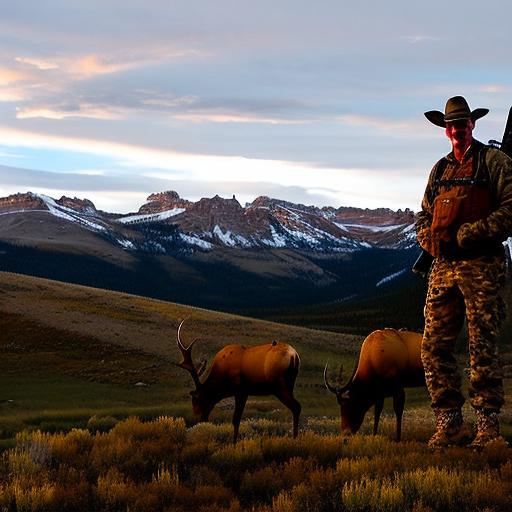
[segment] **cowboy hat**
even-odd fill
[[[446,122],[468,119],[470,119],[474,122],[478,119],[486,115],[490,110],[483,108],[478,108],[472,111],[471,110],[465,98],[461,96],[456,96],[449,99],[446,104],[444,114],[440,111],[435,110],[426,112],[424,114],[428,120],[437,126],[442,127],[446,127]]]

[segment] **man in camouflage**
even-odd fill
[[[500,291],[504,283],[506,262],[503,241],[512,235],[512,159],[496,148],[485,146],[471,136],[476,120],[488,113],[487,108],[471,111],[464,97],[457,96],[447,101],[444,114],[439,111],[426,112],[425,116],[434,124],[443,128],[452,145],[452,151],[436,163],[431,171],[420,211],[416,219],[417,238],[420,246],[435,258],[430,274],[425,310],[425,327],[422,344],[422,356],[427,384],[436,418],[436,431],[428,443],[432,448],[467,444],[470,439],[470,431],[463,423],[461,408],[465,400],[460,390],[461,380],[454,354],[455,341],[466,317],[469,339],[470,366],[469,383],[469,401],[476,411],[477,432],[470,446],[480,448],[495,441],[505,442],[500,435],[498,414],[504,402],[502,375],[497,352],[497,338],[505,311]]]

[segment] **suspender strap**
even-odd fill
[[[448,165],[448,159],[445,157],[438,162],[437,167],[434,171],[433,185],[429,201],[432,203],[439,193],[440,187],[450,188],[453,186],[461,185],[465,186],[469,185],[482,186],[488,187],[490,182],[490,175],[486,163],[486,158],[488,147],[480,143],[480,148],[477,147],[476,153],[473,157],[472,168],[472,176],[464,178],[455,178],[443,180],[442,177]]]

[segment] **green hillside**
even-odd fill
[[[194,360],[206,357],[210,360],[219,348],[227,343],[255,344],[278,340],[291,344],[300,352],[302,365],[296,386],[296,397],[302,402],[304,415],[322,414],[337,415],[336,400],[323,387],[322,370],[327,360],[334,367],[343,362],[348,369],[352,368],[362,337],[296,327],[217,312],[126,294],[8,273],[0,273],[0,342],[2,353],[0,360],[0,438],[8,438],[26,426],[37,426],[49,431],[84,424],[92,417],[118,419],[134,414],[149,418],[164,414],[183,415],[188,421],[192,421],[189,391],[192,387],[190,376],[172,363],[180,359],[175,343],[177,326],[181,320],[186,319],[182,333],[185,342],[200,338],[194,349]],[[245,414],[290,420],[288,413],[277,400],[271,397],[260,397],[249,401]],[[232,406],[229,402],[215,409],[212,420],[230,420]]]

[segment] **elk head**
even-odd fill
[[[194,344],[196,343],[197,339],[194,339],[187,348],[183,344],[180,337],[180,332],[184,321],[182,321],[179,326],[177,332],[177,345],[183,357],[183,361],[177,365],[190,373],[196,389],[190,392],[192,399],[193,413],[203,421],[207,421],[210,413],[215,404],[208,395],[205,388],[201,382],[200,378],[206,367],[206,361],[203,361],[198,368],[193,364],[191,351]]]
[[[326,364],[324,370],[324,383],[327,389],[335,395],[340,406],[341,424],[341,430],[343,434],[352,434],[358,431],[363,421],[366,410],[364,404],[358,398],[353,385],[353,378],[356,371],[344,386],[336,387],[330,384],[327,377],[327,372],[328,364]],[[339,379],[341,381],[344,366],[340,366]]]

